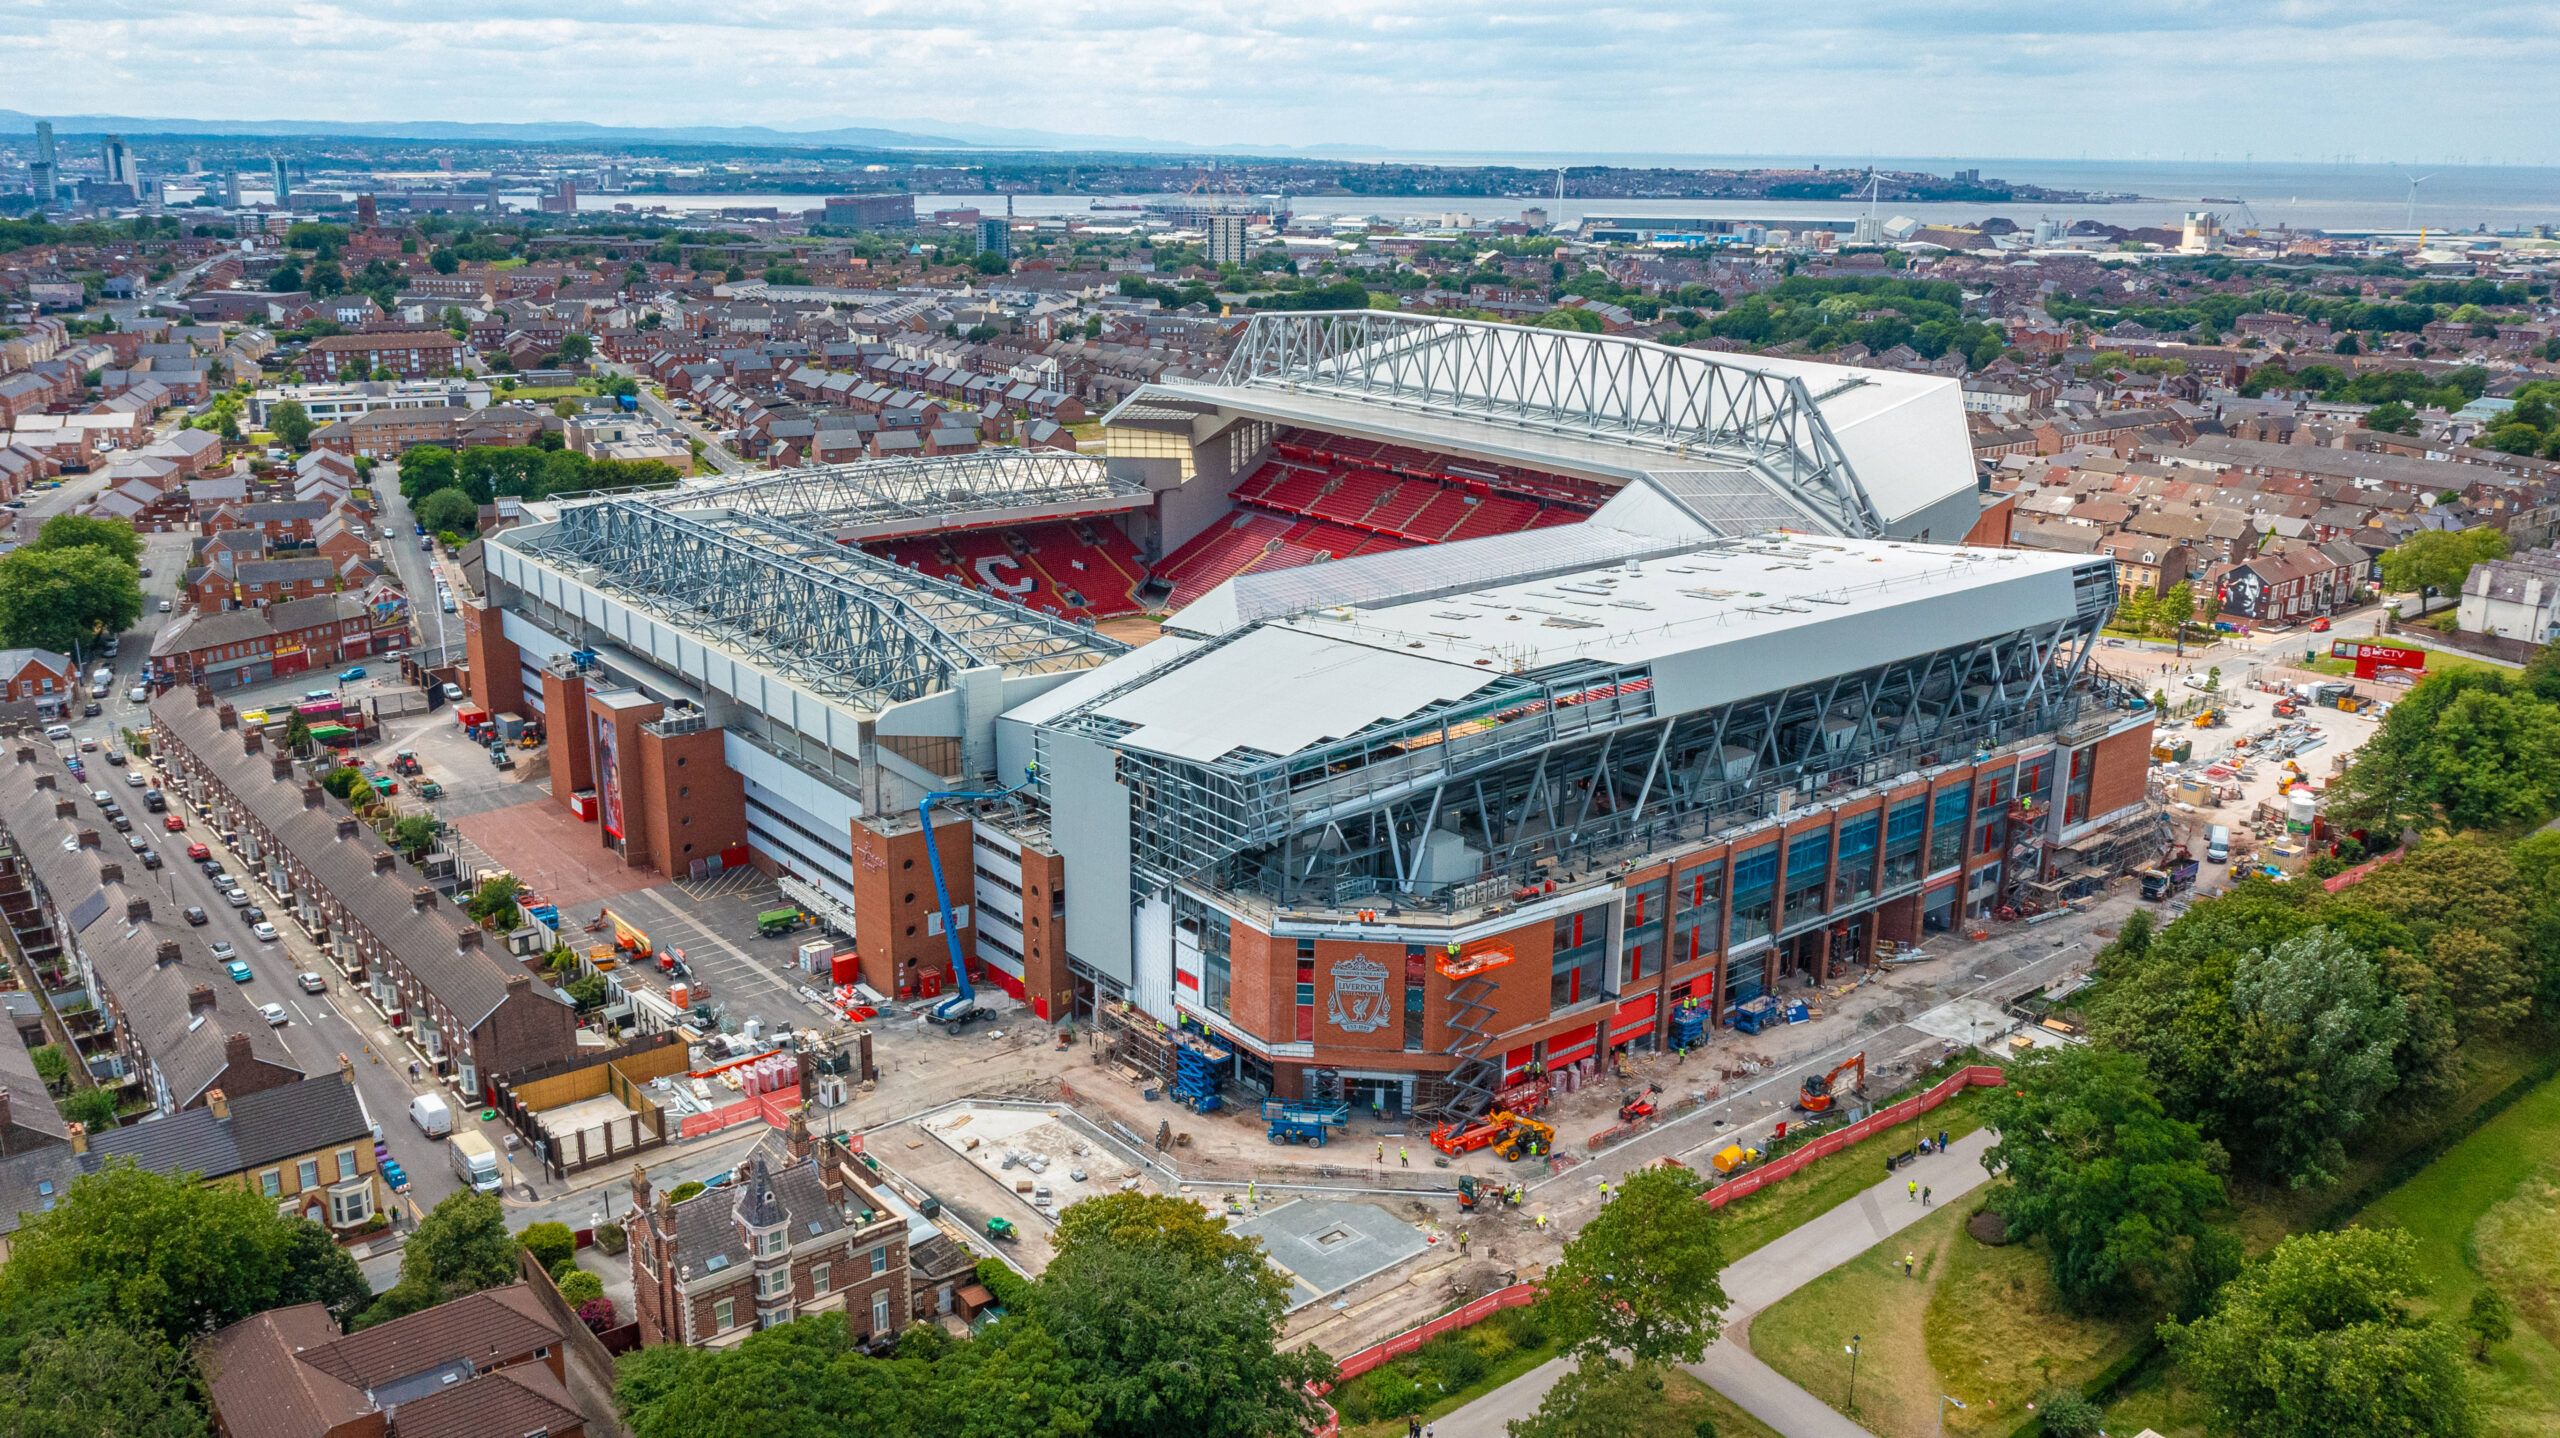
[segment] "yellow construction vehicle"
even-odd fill
[[[1517,1117],[1507,1132],[1494,1145],[1494,1152],[1507,1161],[1516,1161],[1523,1158],[1543,1156],[1551,1151],[1555,1131],[1552,1125],[1531,1118]]]

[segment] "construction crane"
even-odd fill
[[[991,1017],[993,1012],[979,1010],[968,976],[936,842],[931,813],[937,803],[950,800],[988,800],[1008,798],[1028,786],[1036,775],[1036,767],[1026,770],[1025,782],[1000,791],[942,791],[926,793],[918,807],[928,854],[928,861],[957,993],[934,1006],[927,1014],[928,1021],[938,1024],[963,1023],[975,1017]]]
[[[1865,1055],[1862,1051],[1837,1064],[1827,1075],[1808,1075],[1803,1083],[1801,1093],[1794,1107],[1809,1113],[1827,1112],[1833,1108],[1840,1092],[1839,1081],[1843,1074],[1854,1073],[1854,1078],[1849,1087],[1853,1092],[1863,1092],[1865,1077]]]

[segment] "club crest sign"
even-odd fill
[[[1376,961],[1358,956],[1333,966],[1327,1016],[1331,1025],[1350,1033],[1373,1033],[1386,1027],[1391,1014],[1387,998],[1388,968]]]

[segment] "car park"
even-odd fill
[[[271,1027],[285,1026],[289,1021],[289,1013],[281,1004],[273,1003],[260,1005],[260,1012]]]
[[[259,922],[253,926],[252,932],[261,942],[275,942],[278,937],[278,931],[271,923]]]
[[[306,971],[297,975],[297,982],[306,993],[325,993],[327,986],[324,976],[316,972]]]
[[[209,921],[207,913],[202,907],[190,906],[183,910],[183,918],[191,926],[203,926]]]

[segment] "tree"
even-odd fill
[[[1258,1241],[1233,1235],[1191,1200],[1133,1192],[1086,1199],[1061,1214],[1052,1262],[1037,1283],[1031,1317],[1049,1334],[1074,1372],[1097,1435],[1188,1434],[1211,1438],[1243,1438],[1296,1429],[1310,1421],[1315,1411],[1304,1385],[1333,1377],[1332,1362],[1314,1349],[1282,1351],[1277,1345],[1289,1285],[1263,1258]]]
[[[199,1438],[208,1430],[205,1415],[192,1399],[191,1368],[182,1351],[148,1333],[101,1322],[69,1331],[41,1333],[30,1342],[12,1371],[0,1377],[0,1431],[22,1438]]]
[[[574,1235],[565,1224],[554,1222],[540,1222],[528,1226],[520,1235],[520,1243],[536,1260],[546,1273],[556,1273],[562,1264],[574,1262],[576,1244]]]
[[[105,1090],[92,1087],[74,1091],[60,1101],[59,1109],[65,1119],[82,1123],[92,1134],[116,1127],[118,1114],[113,1094]]]
[[[1714,1208],[1695,1200],[1703,1188],[1687,1171],[1665,1167],[1639,1170],[1565,1247],[1560,1262],[1549,1271],[1540,1304],[1563,1350],[1587,1358],[1625,1352],[1637,1363],[1696,1362],[1719,1332],[1726,1297],[1718,1279],[1724,1262]]]
[[[2422,529],[2379,557],[2384,583],[2394,591],[2442,594],[2458,594],[2474,564],[2507,556],[2509,544],[2503,531],[2486,527],[2463,530]]]
[[[1530,322],[1531,327],[1591,333],[1602,333],[1606,325],[1598,314],[1578,306],[1565,306],[1543,313]]]
[[[2232,973],[2230,1001],[2235,1027],[2231,1067],[2224,1081],[2228,1107],[2251,1140],[2238,1148],[2265,1177],[2297,1187],[2334,1180],[2345,1164],[2344,1142],[2362,1128],[2397,1081],[2393,1058],[2409,1024],[2403,997],[2385,989],[2378,966],[2337,932],[2322,926],[2242,959]]]
[[[39,1076],[49,1090],[60,1090],[68,1084],[69,1063],[59,1045],[45,1044],[30,1050],[30,1057]]]
[[[2209,1225],[2206,1217],[2223,1202],[2222,1153],[2191,1125],[2167,1117],[2136,1057],[2086,1046],[2037,1052],[2013,1066],[2008,1084],[1992,1093],[1987,1123],[2002,1136],[1982,1162],[2008,1181],[1997,1202],[2012,1235],[2044,1242],[2057,1290],[2073,1308],[2092,1310],[2142,1302],[2156,1309],[2183,1309],[2207,1295],[2237,1266],[2237,1242]]]
[[[1647,1363],[1622,1364],[1605,1355],[1591,1355],[1561,1377],[1546,1394],[1537,1412],[1528,1418],[1511,1420],[1506,1426],[1510,1438],[1640,1438],[1669,1431],[1665,1421],[1673,1416],[1660,1366]]]
[[[916,1359],[879,1360],[863,1356],[841,1313],[826,1313],[757,1332],[722,1353],[669,1344],[637,1350],[618,1363],[615,1395],[635,1438],[718,1438],[750,1432],[775,1438],[827,1438],[851,1431],[897,1438],[955,1431],[948,1421],[955,1416],[937,1393],[935,1365]],[[963,1433],[1005,1430],[961,1428]]]
[[[66,513],[54,516],[45,522],[31,548],[58,551],[93,548],[130,564],[138,564],[143,545],[132,524],[121,518],[102,519]]]
[[[414,862],[432,846],[438,836],[438,826],[435,820],[425,815],[409,815],[401,818],[394,826],[388,840],[393,847],[409,857]]]
[[[412,505],[413,516],[430,530],[438,532],[450,531],[459,532],[472,528],[476,523],[478,507],[468,495],[456,488],[442,488]]]
[[[206,1187],[191,1175],[163,1175],[119,1159],[74,1180],[53,1209],[31,1216],[15,1237],[9,1263],[0,1270],[0,1311],[73,1300],[93,1306],[97,1316],[179,1345],[270,1307],[318,1301],[343,1314],[350,1295],[369,1291],[352,1259],[305,1219],[279,1217],[271,1200],[249,1191]]]
[[[2196,611],[2195,590],[2191,582],[2181,580],[2170,588],[2161,599],[2158,624],[2168,637],[2178,637],[2187,625],[2193,621]]]
[[[592,341],[587,335],[573,333],[563,337],[558,353],[563,363],[576,364],[586,362],[594,354]]]
[[[299,452],[307,449],[310,435],[314,427],[306,409],[297,401],[287,400],[269,407],[266,427],[286,448]]]
[[[2362,419],[2362,428],[2378,432],[2412,434],[2417,433],[2418,421],[2415,410],[2406,402],[2391,400],[2374,406]]]
[[[583,1269],[573,1268],[558,1279],[558,1286],[563,1300],[573,1306],[604,1297],[603,1281],[596,1275]]]
[[[359,769],[349,766],[342,766],[328,771],[321,776],[320,781],[324,790],[342,801],[349,801],[359,786],[365,785],[364,775]]]
[[[0,557],[0,643],[72,653],[102,634],[117,633],[132,626],[142,613],[143,599],[136,566],[94,546],[48,550],[29,546]]]
[[[2206,1403],[2213,1431],[2251,1438],[2465,1438],[2477,1424],[2458,1337],[2442,1320],[2412,1318],[2406,1305],[2425,1296],[2414,1239],[2403,1231],[2352,1229],[2292,1236],[2226,1286],[2213,1313],[2191,1324],[2166,1323],[2160,1333]]]
[[[428,495],[457,483],[457,462],[453,451],[440,446],[418,446],[407,451],[400,459],[400,491],[403,498],[414,503]]]
[[[428,1308],[453,1298],[517,1281],[516,1259],[517,1243],[507,1230],[504,1209],[496,1196],[466,1191],[442,1199],[419,1224],[403,1248],[399,1281],[362,1315],[358,1326],[367,1326]]]
[[[2490,1348],[2512,1337],[2514,1312],[2512,1305],[2494,1288],[2484,1287],[2474,1294],[2464,1318],[2465,1326],[2472,1336],[2474,1358],[2487,1362]]]
[[[2160,609],[2159,596],[2147,589],[2135,588],[2123,596],[2119,603],[2115,619],[2116,627],[2138,636],[2150,634]]]

